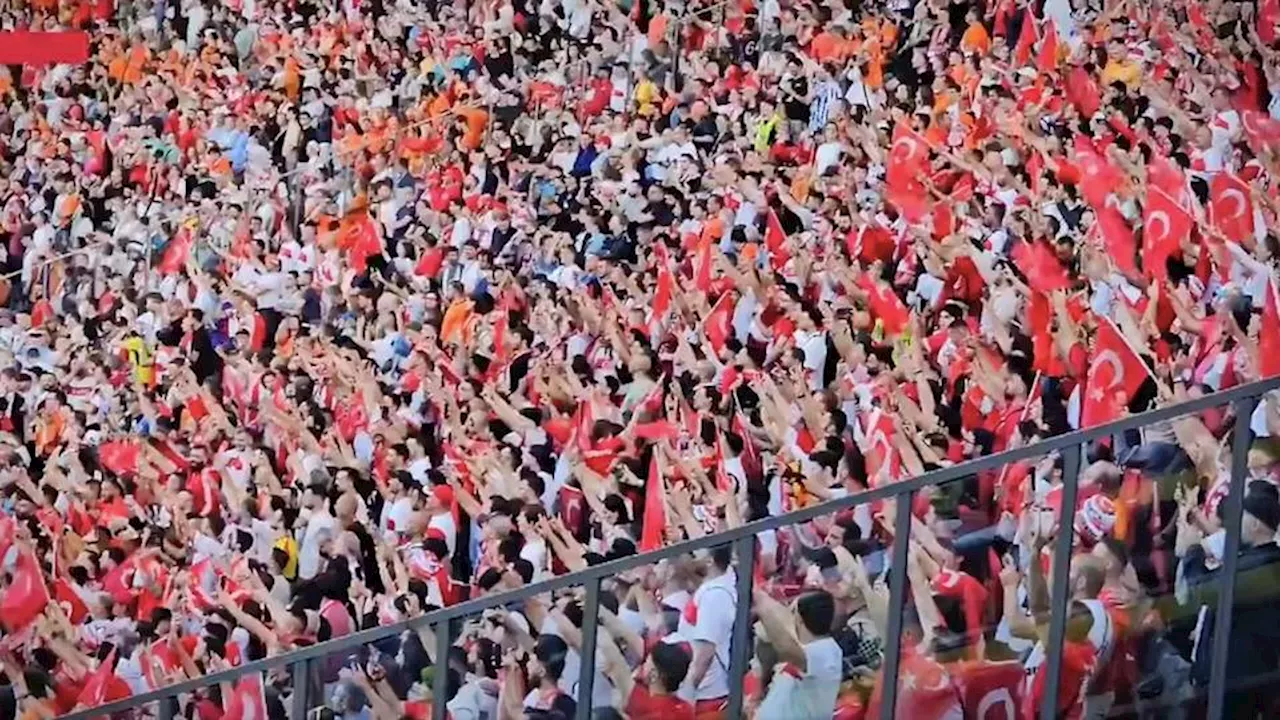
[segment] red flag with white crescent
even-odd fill
[[[1238,177],[1227,172],[1215,173],[1210,183],[1209,219],[1223,236],[1247,247],[1254,243],[1254,209],[1249,185]]]
[[[873,718],[880,717],[882,700],[882,687],[885,682],[897,682],[898,690],[895,717],[917,720],[962,720],[966,717],[952,678],[946,667],[924,653],[904,642],[900,662],[899,677],[886,680],[882,674],[878,676],[867,707],[866,717]]]
[[[42,613],[50,598],[39,563],[31,552],[23,551],[18,554],[17,561],[11,573],[11,579],[3,594],[3,598],[0,602],[0,623],[9,633],[14,633],[24,628]]]
[[[1149,373],[1145,363],[1125,339],[1113,322],[1106,318],[1100,318],[1083,393],[1081,408],[1081,428],[1087,428],[1102,424],[1119,418],[1126,414],[1127,407]]]
[[[250,673],[239,680],[234,687],[230,696],[224,699],[222,720],[267,720],[267,712],[265,694],[261,673]]]
[[[1152,187],[1147,196],[1143,224],[1143,251],[1144,267],[1149,276],[1160,281],[1167,278],[1166,262],[1169,257],[1179,252],[1183,241],[1189,237],[1194,223],[1194,218],[1171,197],[1158,189]]]
[[[1245,138],[1250,146],[1255,152],[1260,154],[1280,143],[1280,121],[1263,112],[1251,110],[1247,110],[1240,113],[1241,127]]]

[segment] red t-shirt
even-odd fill
[[[694,707],[687,702],[673,695],[653,695],[643,684],[637,683],[634,687],[629,697],[625,708],[627,717],[631,720],[694,720]]]
[[[1056,707],[1060,715],[1067,720],[1076,720],[1082,716],[1083,706],[1082,700],[1084,685],[1088,678],[1096,658],[1096,652],[1088,640],[1081,642],[1064,642],[1060,682]],[[1034,720],[1038,717],[1049,665],[1046,660],[1036,671],[1031,683],[1030,691],[1024,698],[1022,717],[1026,720]]]

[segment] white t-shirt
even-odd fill
[[[682,613],[678,632],[689,640],[709,642],[714,646],[714,655],[701,682],[693,692],[687,685],[680,689],[680,698],[690,702],[723,698],[729,694],[728,673],[732,633],[736,612],[736,573],[730,569],[721,576],[704,581],[694,594],[695,622],[690,623],[686,613]]]
[[[302,539],[300,543],[298,572],[300,579],[307,580],[312,578],[319,573],[321,563],[320,550],[322,535],[327,534],[331,539],[337,526],[335,518],[326,512],[320,512],[312,515],[306,524]]]
[[[803,649],[806,657],[806,669],[803,673],[787,662],[777,668],[768,692],[759,709],[758,718],[788,718],[794,720],[828,720],[833,714],[841,682],[843,654],[839,646],[830,636],[806,644]]]
[[[457,535],[457,528],[456,523],[451,513],[447,511],[435,515],[431,517],[428,523],[428,529],[438,529],[444,534],[446,543],[451,557],[456,549]]]

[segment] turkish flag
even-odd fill
[[[241,678],[234,687],[230,697],[223,699],[224,713],[221,720],[267,720],[267,710],[262,677],[261,673],[252,673]]]
[[[364,212],[350,214],[343,219],[338,245],[348,251],[352,267],[359,273],[365,272],[369,258],[383,252],[383,243],[374,219]]]
[[[1118,189],[1125,177],[1101,154],[1097,152],[1078,137],[1075,146],[1077,156],[1075,164],[1080,168],[1081,177],[1078,187],[1081,194],[1094,210],[1105,207],[1109,196]]]
[[[766,228],[764,236],[764,242],[769,254],[771,265],[776,270],[781,269],[790,258],[790,254],[786,247],[787,235],[775,211],[771,207],[766,216]]]
[[[694,284],[696,289],[704,293],[710,292],[712,277],[712,236],[705,233],[699,237],[696,252],[694,272]]]
[[[166,245],[162,253],[161,258],[156,269],[163,274],[175,274],[182,271],[190,258],[192,248],[194,244],[194,239],[188,229],[182,227]]]
[[[954,681],[958,687],[966,718],[977,720],[1004,720],[1017,717],[1026,676],[1026,667],[1017,661],[994,662],[982,660],[974,662],[955,664]]]
[[[592,450],[592,439],[595,420],[593,409],[589,400],[585,400],[579,403],[574,415],[574,431],[575,445],[579,451],[584,453]]]
[[[1240,112],[1241,126],[1244,134],[1248,142],[1255,152],[1260,153],[1280,142],[1280,121],[1263,112],[1250,110]]]
[[[735,303],[731,293],[726,292],[722,295],[704,320],[703,331],[713,349],[718,353],[722,351],[732,334],[732,319]]]
[[[1028,308],[1028,322],[1032,330],[1033,354],[1033,369],[1049,377],[1061,377],[1066,375],[1066,365],[1059,356],[1053,337],[1051,325],[1053,314],[1049,299],[1045,294],[1032,291]]]
[[[3,598],[0,602],[0,622],[8,632],[14,633],[24,628],[41,614],[51,599],[39,563],[31,552],[23,551],[18,554],[8,587],[4,589]]]
[[[642,553],[658,549],[663,546],[666,523],[666,495],[664,483],[656,454],[651,457],[645,490],[644,513],[641,536],[638,548]]]
[[[1071,279],[1067,270],[1056,257],[1052,248],[1047,242],[1039,241],[1018,243],[1013,249],[1011,255],[1018,268],[1027,279],[1028,285],[1037,292],[1049,294],[1055,291],[1068,289],[1071,285]]]
[[[895,128],[892,144],[886,166],[886,183],[892,187],[906,188],[910,180],[918,180],[919,174],[927,169],[929,157],[929,143],[924,137],[908,126],[900,123]]]
[[[124,441],[109,441],[99,444],[98,449],[98,457],[99,465],[104,469],[114,474],[123,476],[135,474],[138,470],[140,451],[140,447],[136,442]]]
[[[891,262],[896,251],[896,244],[893,234],[887,229],[877,224],[869,224],[849,233],[846,237],[846,247],[851,257],[858,259],[868,265],[878,260],[885,263]]]
[[[895,717],[917,720],[964,720],[965,715],[952,678],[945,667],[924,653],[916,650],[912,644],[903,642],[898,678],[885,679],[882,672],[876,679],[876,683],[868,703],[866,718],[880,718],[882,698],[882,687],[884,682],[898,682],[898,690]]]
[[[1258,340],[1258,349],[1260,356],[1260,372],[1263,377],[1270,377],[1280,375],[1280,297],[1274,278],[1267,283],[1265,300]]]
[[[88,614],[88,608],[74,587],[64,578],[58,578],[54,583],[54,598],[69,619],[72,625],[79,625]]]
[[[910,323],[910,311],[889,285],[873,278],[868,274],[863,274],[859,280],[860,287],[868,295],[868,308],[875,319],[881,322],[885,335],[890,337],[900,335]]]
[[[1065,97],[1076,107],[1078,113],[1085,118],[1090,118],[1098,112],[1102,104],[1101,93],[1098,83],[1082,66],[1076,65],[1063,77]]]
[[[111,595],[112,599],[119,604],[125,605],[132,601],[137,592],[133,586],[133,578],[137,570],[135,561],[130,557],[109,570],[102,578],[102,589]]]
[[[1137,277],[1139,273],[1136,263],[1137,246],[1132,229],[1122,214],[1116,208],[1108,206],[1096,211],[1097,226],[1105,250],[1123,274]]]
[[[1149,276],[1162,281],[1167,278],[1166,259],[1180,251],[1182,241],[1189,237],[1193,224],[1193,217],[1168,195],[1152,187],[1147,196],[1143,225],[1143,249],[1144,267]]]
[[[1255,241],[1254,232],[1254,209],[1249,185],[1238,177],[1228,172],[1220,172],[1213,175],[1210,186],[1209,218],[1213,225],[1227,238],[1246,247],[1252,246]]]
[[[635,424],[632,434],[635,438],[652,442],[664,440],[676,440],[679,436],[679,428],[668,420],[660,420],[652,422]]]
[[[898,183],[886,183],[885,190],[885,200],[894,207],[905,220],[913,225],[921,223],[929,214],[929,194],[928,189],[922,181],[914,177],[901,179]]]
[[[102,705],[108,702],[112,694],[111,690],[115,677],[114,670],[116,662],[116,652],[113,648],[99,665],[86,679],[77,699],[77,707],[90,708]]]
[[[920,174],[926,171],[929,163],[929,145],[926,139],[908,126],[900,123],[895,128],[892,145],[886,165],[886,200],[896,207],[905,219],[912,223],[919,223],[928,214],[929,200],[928,189],[920,179]]]
[[[1082,390],[1084,394],[1081,406],[1081,428],[1088,428],[1114,420],[1126,414],[1127,407],[1149,373],[1146,365],[1124,338],[1113,322],[1103,317],[1098,326],[1086,380]]]
[[[1024,10],[1019,36],[1014,51],[1014,59],[1018,66],[1025,66],[1030,62],[1033,48],[1040,37],[1034,16],[1029,7]]]
[[[653,321],[660,321],[664,319],[671,305],[675,292],[675,278],[669,266],[665,264],[660,264],[657,271],[656,289],[653,304]]]
[[[1045,24],[1044,37],[1041,42],[1037,58],[1037,67],[1040,72],[1047,74],[1055,71],[1058,63],[1059,45],[1056,24],[1052,19],[1048,19]]]
[[[1181,203],[1185,197],[1187,186],[1185,174],[1174,162],[1156,150],[1147,168],[1148,180],[1150,184]]]

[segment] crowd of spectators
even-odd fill
[[[0,31],[88,32],[87,63],[0,67],[0,492],[0,718],[48,718],[1020,446],[1147,409],[1280,374],[1280,314],[1274,282],[1280,250],[1280,0],[744,0],[659,3],[648,0],[226,0],[30,0],[0,4]],[[182,718],[284,720],[298,682],[313,684],[320,718],[421,720],[441,701],[453,720],[570,719],[588,701],[596,718],[725,718],[730,684],[744,683],[747,716],[761,720],[878,718],[885,682],[899,683],[897,717],[1033,720],[1044,699],[1052,540],[1072,532],[1068,620],[1057,702],[1060,718],[1196,717],[1209,681],[1232,442],[1247,425],[1249,473],[1227,674],[1238,681],[1280,671],[1279,401],[1270,393],[1240,425],[1225,407],[1114,437],[1086,448],[1074,524],[1060,523],[1064,462],[1056,453],[916,493],[910,538],[893,537],[894,502],[881,502],[756,537],[751,673],[728,677],[739,562],[727,546],[616,575],[604,583],[592,698],[578,692],[584,599],[574,591],[536,598],[462,623],[447,659],[423,629],[317,666],[311,679],[274,671],[181,697]],[[910,542],[900,675],[882,677],[893,543]],[[1264,684],[1230,692],[1227,718],[1278,717],[1280,697]],[[434,673],[447,672],[448,698],[432,698]]]

